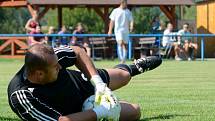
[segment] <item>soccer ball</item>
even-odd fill
[[[87,98],[84,102],[82,106],[82,111],[84,111],[92,109],[97,105],[93,102],[95,102],[95,95],[91,95],[91,96]],[[105,108],[110,108],[110,104],[111,106],[110,102],[107,101],[106,98],[102,98],[102,101],[104,101],[103,104],[103,106],[107,107]],[[107,119],[103,118],[98,121],[111,121],[113,120],[109,120]]]
[[[95,95],[91,95],[91,96],[87,98],[84,102],[82,107],[82,111],[84,111],[89,110],[94,108],[95,106],[94,101],[95,103]]]

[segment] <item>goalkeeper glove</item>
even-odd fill
[[[120,114],[121,110],[121,107],[119,103],[112,102],[108,99],[110,98],[106,98],[109,96],[104,96],[106,95],[102,96],[101,102],[99,106],[95,106],[97,107],[93,108],[93,110],[96,114],[97,116],[97,120],[106,119],[109,121],[119,121]],[[116,99],[115,101],[117,101]]]

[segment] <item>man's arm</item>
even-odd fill
[[[58,121],[96,121],[97,119],[96,113],[92,110],[87,110],[89,111],[80,112],[64,116],[60,116]]]
[[[133,19],[130,23],[130,32],[133,32],[134,23]]]
[[[130,21],[129,25],[130,23],[129,27],[129,31],[132,32],[133,32],[134,22],[133,16],[131,11],[129,9],[129,23]]]
[[[109,28],[108,34],[111,35],[112,34],[112,30],[114,26],[114,22],[115,21],[111,20],[110,19]]]
[[[96,113],[92,110],[84,111],[85,112],[80,112],[64,116],[63,116],[58,112],[46,104],[39,101],[38,99],[34,97],[30,91],[26,90],[18,90],[11,95],[10,100],[12,105],[15,110],[15,111],[22,119],[23,120],[36,120],[40,121],[40,120],[59,121],[96,121],[97,117]]]
[[[29,19],[26,24],[25,27],[26,30],[29,31],[33,31],[35,29],[28,27],[30,26],[30,22],[33,20]]]
[[[57,121],[61,114],[55,110],[44,103],[40,102],[38,99],[33,96],[32,92],[31,92],[28,90],[18,90],[11,94],[10,99],[11,104],[12,108],[21,119],[22,117],[22,120],[42,120]]]
[[[73,44],[77,44],[77,37],[76,36],[72,36],[72,38]],[[74,31],[73,34],[76,34],[76,31]]]
[[[88,77],[86,78],[91,79],[92,76],[94,75],[98,75],[97,71],[92,61],[85,51],[83,51],[85,50],[81,48],[76,46],[72,46],[71,48],[73,49],[76,55],[76,60],[75,65],[81,72],[85,72],[83,73]]]

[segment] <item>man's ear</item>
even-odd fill
[[[43,79],[45,74],[44,71],[40,70],[37,70],[36,69],[35,74],[38,79],[39,80]]]

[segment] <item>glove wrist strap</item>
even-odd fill
[[[93,85],[94,86],[95,86],[100,83],[105,83],[101,80],[103,79],[98,75],[93,75],[90,80],[90,81]]]

